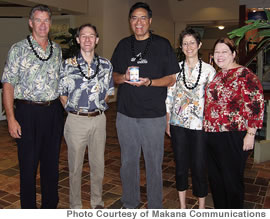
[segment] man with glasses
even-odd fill
[[[152,12],[148,4],[139,2],[130,7],[129,18],[130,26],[134,34],[121,40],[114,51],[112,58],[112,62],[114,71],[113,76],[115,83],[119,84],[118,91],[118,105],[116,126],[121,149],[121,168],[120,172],[123,190],[122,198],[123,208],[137,208],[140,203],[140,161],[141,149],[144,156],[146,171],[147,188],[148,208],[162,208],[162,167],[164,148],[164,137],[166,125],[166,112],[165,101],[167,93],[167,86],[172,86],[176,81],[175,75],[179,70],[179,66],[173,50],[168,40],[152,33],[149,29],[152,21]],[[139,69],[139,81],[130,81],[130,71],[134,66]]]
[[[62,59],[61,50],[59,46],[48,38],[48,34],[51,26],[51,12],[47,5],[37,5],[30,10],[29,23],[32,33],[27,38],[13,45],[10,49],[4,70],[2,81],[3,85],[3,99],[7,117],[9,133],[16,140],[18,147],[18,155],[20,171],[20,192],[21,208],[36,208],[36,178],[38,166],[40,164],[41,208],[56,208],[58,203],[58,170],[60,146],[63,129],[63,109],[58,97],[59,72]],[[14,101],[16,106],[14,113]]]

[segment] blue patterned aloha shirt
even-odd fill
[[[59,97],[58,89],[59,79],[59,73],[62,60],[62,56],[61,49],[59,45],[53,42],[53,53],[51,58],[47,61],[42,61],[38,59],[32,50],[26,38],[21,41],[14,44],[9,51],[2,78],[2,83],[10,83],[14,88],[14,99],[21,99],[35,101],[46,101],[53,100]],[[50,53],[50,44],[49,42],[45,52],[42,48],[34,39],[31,35],[30,38],[34,48],[39,56],[43,58],[47,58]]]
[[[105,111],[108,107],[105,101],[106,96],[114,95],[114,86],[112,76],[112,66],[109,60],[98,56],[99,62],[100,62],[97,75],[92,79],[88,80],[83,76],[78,67],[78,63],[80,65],[82,70],[85,75],[88,75],[88,70],[90,70],[90,76],[95,74],[98,62],[96,57],[92,60],[90,67],[88,64],[83,58],[81,54],[79,53],[78,57],[69,58],[63,62],[60,72],[60,79],[59,92],[61,96],[69,96],[65,107],[66,111],[75,111],[88,112],[92,111],[99,110]]]

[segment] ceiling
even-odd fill
[[[28,1],[18,0],[14,0],[2,1],[0,0],[0,18],[11,18],[28,17],[29,12],[31,7],[35,5],[37,3],[32,3]],[[72,12],[63,9],[55,8],[50,6],[50,8],[53,14],[55,15],[68,14],[72,14]],[[76,14],[75,11],[74,14]]]
[[[21,5],[8,2],[0,1],[0,7],[26,7],[22,5]]]

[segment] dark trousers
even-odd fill
[[[188,179],[189,169],[191,170],[193,195],[197,197],[203,197],[207,196],[208,192],[207,171],[207,165],[206,160],[207,154],[205,142],[205,133],[201,130],[193,130],[171,125],[170,128],[172,143],[176,165],[176,187],[178,191],[183,191],[188,189]]]
[[[217,209],[239,209],[243,208],[244,198],[244,174],[245,164],[248,156],[248,152],[243,150],[243,139],[246,133],[246,132],[235,131],[232,132],[207,133],[208,161],[208,171],[210,187],[214,203],[214,207]]]
[[[20,190],[21,208],[25,208],[29,209],[36,208],[36,178],[38,166],[40,164],[40,182],[42,198],[42,203],[41,208],[56,208],[58,203],[58,176],[59,156],[61,140],[63,132],[63,109],[59,100],[48,106],[33,105],[22,103],[17,103],[16,105],[15,116],[21,127],[22,131],[21,139],[17,139],[19,164],[20,168]]]

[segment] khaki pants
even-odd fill
[[[104,154],[106,138],[106,117],[104,113],[100,115],[95,117],[91,117],[76,115],[69,113],[67,119],[64,130],[64,136],[67,144],[68,150],[69,177],[70,189],[70,208],[75,209],[82,208],[81,195],[81,183],[82,169],[84,157],[86,146],[88,146],[88,157],[90,168],[91,192],[91,205],[93,209],[98,205],[104,206],[104,202],[102,200],[102,186],[104,174]]]

